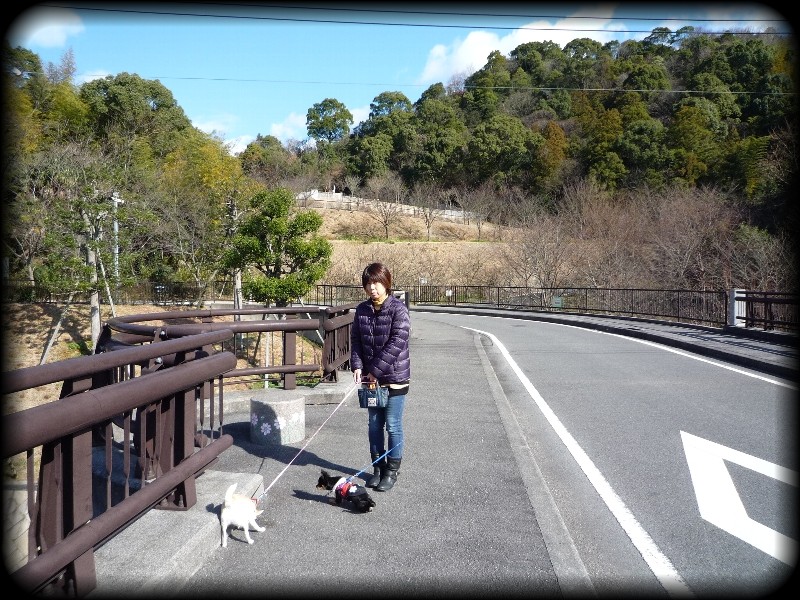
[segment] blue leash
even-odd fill
[[[366,467],[353,475],[352,475],[345,480],[350,483],[353,478],[357,477],[366,471],[366,469],[380,461],[385,457],[393,450],[401,444],[399,443],[392,448],[388,450],[383,454],[376,459]]]

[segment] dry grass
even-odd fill
[[[479,234],[476,225],[438,219],[433,222],[430,241],[427,237],[427,231],[422,217],[398,216],[394,225],[390,229],[390,239],[386,241],[382,225],[369,213],[359,211],[333,210],[320,210],[324,219],[322,234],[331,241],[333,248],[332,266],[323,283],[342,285],[360,285],[360,274],[367,263],[379,261],[388,265],[393,274],[395,283],[402,285],[414,285],[423,277],[430,283],[471,285],[490,284],[505,280],[506,272],[502,255],[504,237],[508,237],[508,231],[485,223]]]
[[[390,226],[389,235],[391,241],[469,242],[496,239],[498,229],[491,224],[483,224],[479,237],[477,227],[473,224],[439,218],[434,220],[431,227],[431,239],[427,240],[427,231],[424,220],[420,217],[403,215],[397,215]],[[323,216],[322,235],[330,240],[371,241],[377,240],[386,241],[383,226],[374,213],[356,210],[314,209]]]
[[[64,305],[39,303],[25,304],[2,304],[2,325],[5,337],[3,347],[3,372],[59,361],[89,353],[91,342],[91,329],[87,305],[71,305],[62,319]],[[9,395],[3,399],[2,415],[58,398],[62,384],[58,383]],[[150,305],[116,307],[118,316],[141,313],[162,312],[166,307]],[[102,305],[101,310],[101,321],[112,317],[110,306]],[[56,333],[56,327],[61,318],[61,323]]]

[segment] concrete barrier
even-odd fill
[[[305,396],[299,396],[285,397],[278,393],[267,391],[260,395],[252,397],[250,401],[250,440],[255,444],[268,446],[290,444],[303,440],[305,436]]]

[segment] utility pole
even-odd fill
[[[115,285],[119,285],[119,233],[117,215],[117,204],[124,204],[124,200],[120,198],[117,192],[113,192],[112,196],[113,210],[113,222],[114,244],[114,253],[113,257]]]

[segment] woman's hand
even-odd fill
[[[353,372],[353,376],[355,384],[360,384],[361,382],[361,369],[355,369]]]

